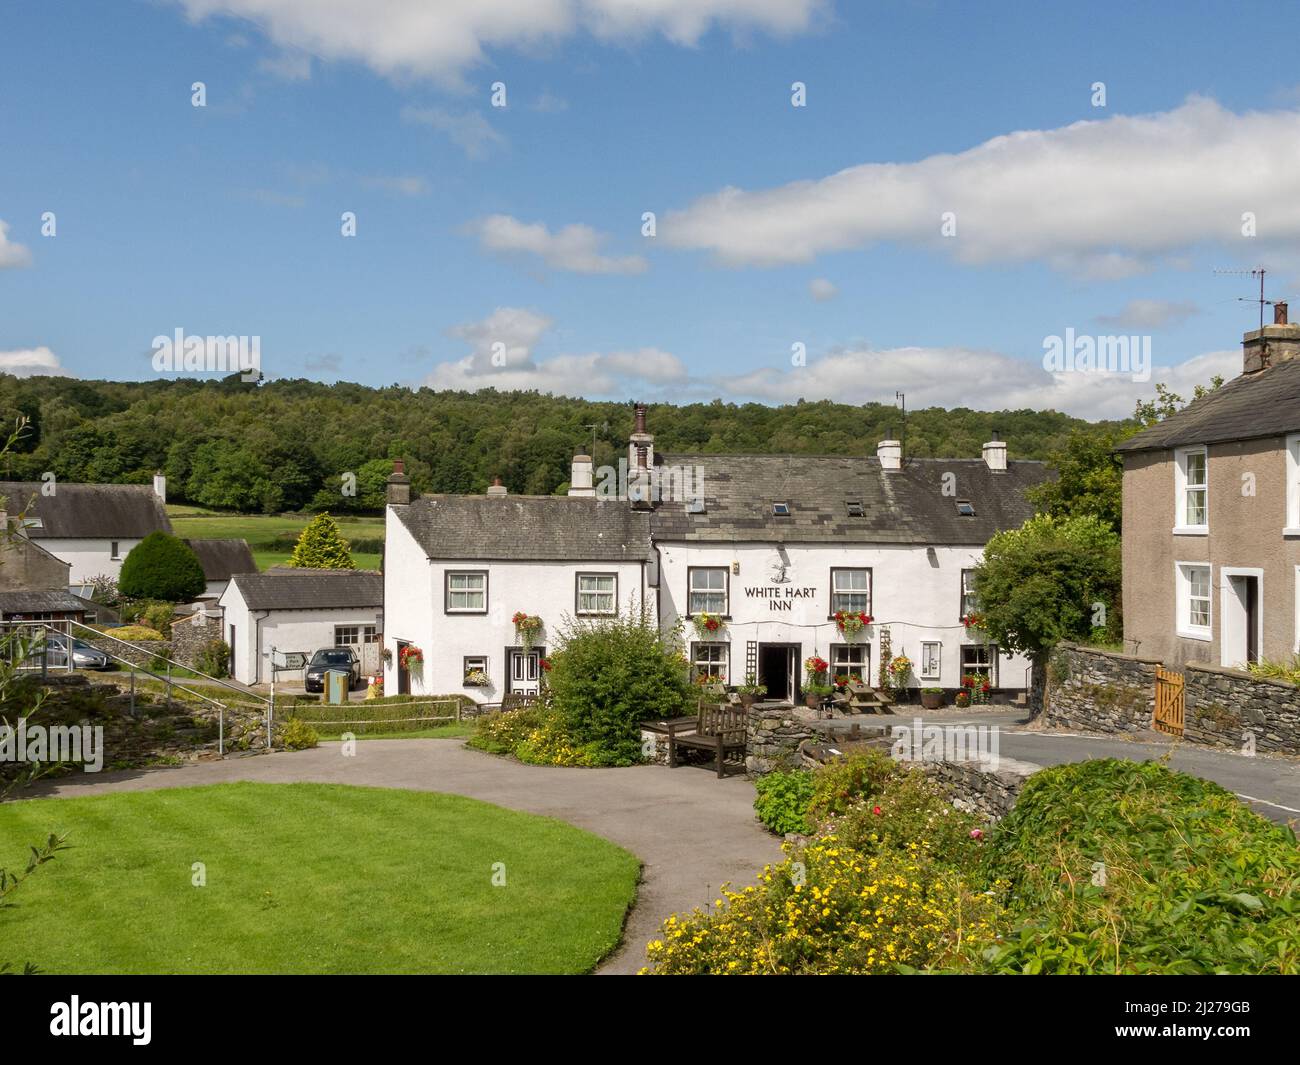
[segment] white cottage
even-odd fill
[[[568,497],[516,497],[495,486],[486,496],[438,496],[414,500],[400,468],[390,480],[385,563],[387,690],[435,694],[464,690],[482,702],[538,687],[539,665],[563,616],[598,616],[644,604],[666,631],[681,626],[694,671],[733,685],[755,676],[773,698],[801,699],[805,660],[815,654],[830,662],[831,672],[876,681],[883,648],[913,660],[912,687],[958,688],[965,673],[982,672],[1002,691],[1025,689],[1029,662],[990,645],[962,622],[973,610],[968,581],[991,534],[1020,524],[1033,513],[1024,490],[1048,477],[1041,462],[1008,462],[1004,442],[986,443],[981,459],[903,460],[898,441],[882,441],[875,457],[658,454],[640,406],[624,469],[593,471],[587,455],[575,457]],[[545,626],[533,647],[522,647],[512,620],[516,612],[542,617]],[[834,618],[841,610],[873,619],[863,630],[846,636]],[[421,661],[415,672],[403,669],[402,647],[417,647]],[[718,624],[711,631],[698,624],[704,614]]]
[[[165,510],[166,484],[163,475],[155,475],[152,486],[66,483],[62,482],[0,482],[1,508],[11,515],[23,514],[19,531],[70,566],[69,584],[77,589],[98,576],[119,578],[122,564],[130,550],[152,532],[173,532]]]
[[[299,569],[284,567],[261,573],[239,573],[232,575],[218,602],[225,641],[231,648],[231,675],[246,685],[271,681],[270,655],[272,648],[281,653],[301,653],[309,657],[318,649],[352,645],[361,660],[363,675],[375,675],[380,671],[380,645],[382,628],[383,576],[374,571]],[[298,675],[281,679],[301,679]]]

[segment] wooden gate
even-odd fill
[[[1181,737],[1184,732],[1184,678],[1182,674],[1157,666],[1156,675],[1155,706],[1153,725],[1156,730],[1172,735]]]

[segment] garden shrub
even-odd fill
[[[818,769],[814,779],[814,791],[808,807],[808,816],[814,824],[845,812],[862,799],[878,795],[888,782],[900,772],[899,766],[883,751],[872,749],[842,756]]]
[[[469,745],[489,753],[511,755],[528,764],[566,766],[595,766],[608,764],[598,746],[576,744],[552,706],[543,702],[534,706],[508,711],[493,711],[478,718],[475,723],[475,731],[468,741]]]
[[[140,617],[140,621],[144,626],[159,631],[165,639],[170,636],[172,619],[175,611],[172,603],[158,602],[147,605]]]
[[[315,729],[298,718],[290,718],[283,727],[280,734],[280,740],[285,749],[293,751],[317,747],[319,740],[319,735]]]
[[[541,714],[539,707],[531,706],[509,711],[492,711],[477,718],[475,722],[475,732],[467,741],[469,746],[494,754],[513,754],[517,747],[535,730],[540,726]]]
[[[123,562],[119,578],[119,590],[122,595],[133,598],[187,603],[202,594],[206,587],[202,566],[193,550],[179,538],[160,532],[152,532],[130,551]]]
[[[1300,940],[1295,931],[1300,913],[1300,854],[1293,831],[1262,819],[1220,786],[1150,763],[1103,759],[1042,770],[1029,779],[1013,810],[994,833],[987,855],[986,876],[1006,883],[1007,906],[1020,926],[1002,944],[981,954],[978,962],[988,971],[1035,973],[1291,973],[1300,972]]]
[[[143,625],[126,625],[107,630],[106,634],[118,639],[131,642],[146,641],[160,641],[164,638],[161,632]]]
[[[670,917],[663,926],[662,937],[647,945],[648,972],[659,974],[867,974],[946,965],[964,947],[989,945],[997,927],[998,909],[993,898],[968,891],[954,871],[896,849],[865,856],[831,835],[797,849],[786,843],[787,860],[764,869],[758,883],[737,892],[724,888],[713,912]]]
[[[813,830],[807,816],[808,806],[814,791],[814,774],[806,770],[795,770],[788,772],[771,772],[757,779],[755,785],[757,795],[754,805],[758,819],[772,832],[782,835],[792,832],[806,834]]]
[[[573,744],[588,749],[598,765],[629,765],[643,761],[640,721],[680,716],[694,706],[694,697],[679,653],[649,616],[627,616],[596,622],[574,622],[560,634],[546,678],[549,699]]]
[[[197,654],[195,660],[195,669],[199,672],[215,678],[226,678],[229,674],[229,662],[231,649],[222,639],[215,639],[206,643]]]

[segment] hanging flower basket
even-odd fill
[[[864,612],[839,611],[833,616],[839,632],[847,636],[853,636],[872,623],[875,618]]]
[[[517,638],[525,651],[531,650],[543,626],[542,619],[538,616],[531,616],[521,611],[515,613],[512,618]]]
[[[723,621],[718,615],[706,613],[699,613],[692,616],[692,622],[700,639],[709,639],[715,637],[723,626]]]
[[[911,660],[904,655],[898,655],[891,659],[888,667],[891,681],[891,686],[897,689],[907,688],[907,683],[913,668]]]
[[[420,648],[412,645],[408,645],[401,648],[399,652],[399,663],[401,667],[409,672],[418,672],[422,669],[423,661],[423,654]]]
[[[976,612],[971,612],[961,618],[963,624],[967,630],[979,630],[983,628],[984,620],[983,614]]]

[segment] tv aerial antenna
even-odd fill
[[[1259,296],[1255,298],[1237,297],[1238,302],[1253,302],[1259,304],[1259,330],[1264,330],[1264,305],[1273,305],[1275,301],[1266,299],[1264,294],[1265,290],[1265,284],[1266,268],[1261,266],[1250,270],[1240,269],[1215,269],[1216,276],[1244,276],[1257,277],[1259,281]]]

